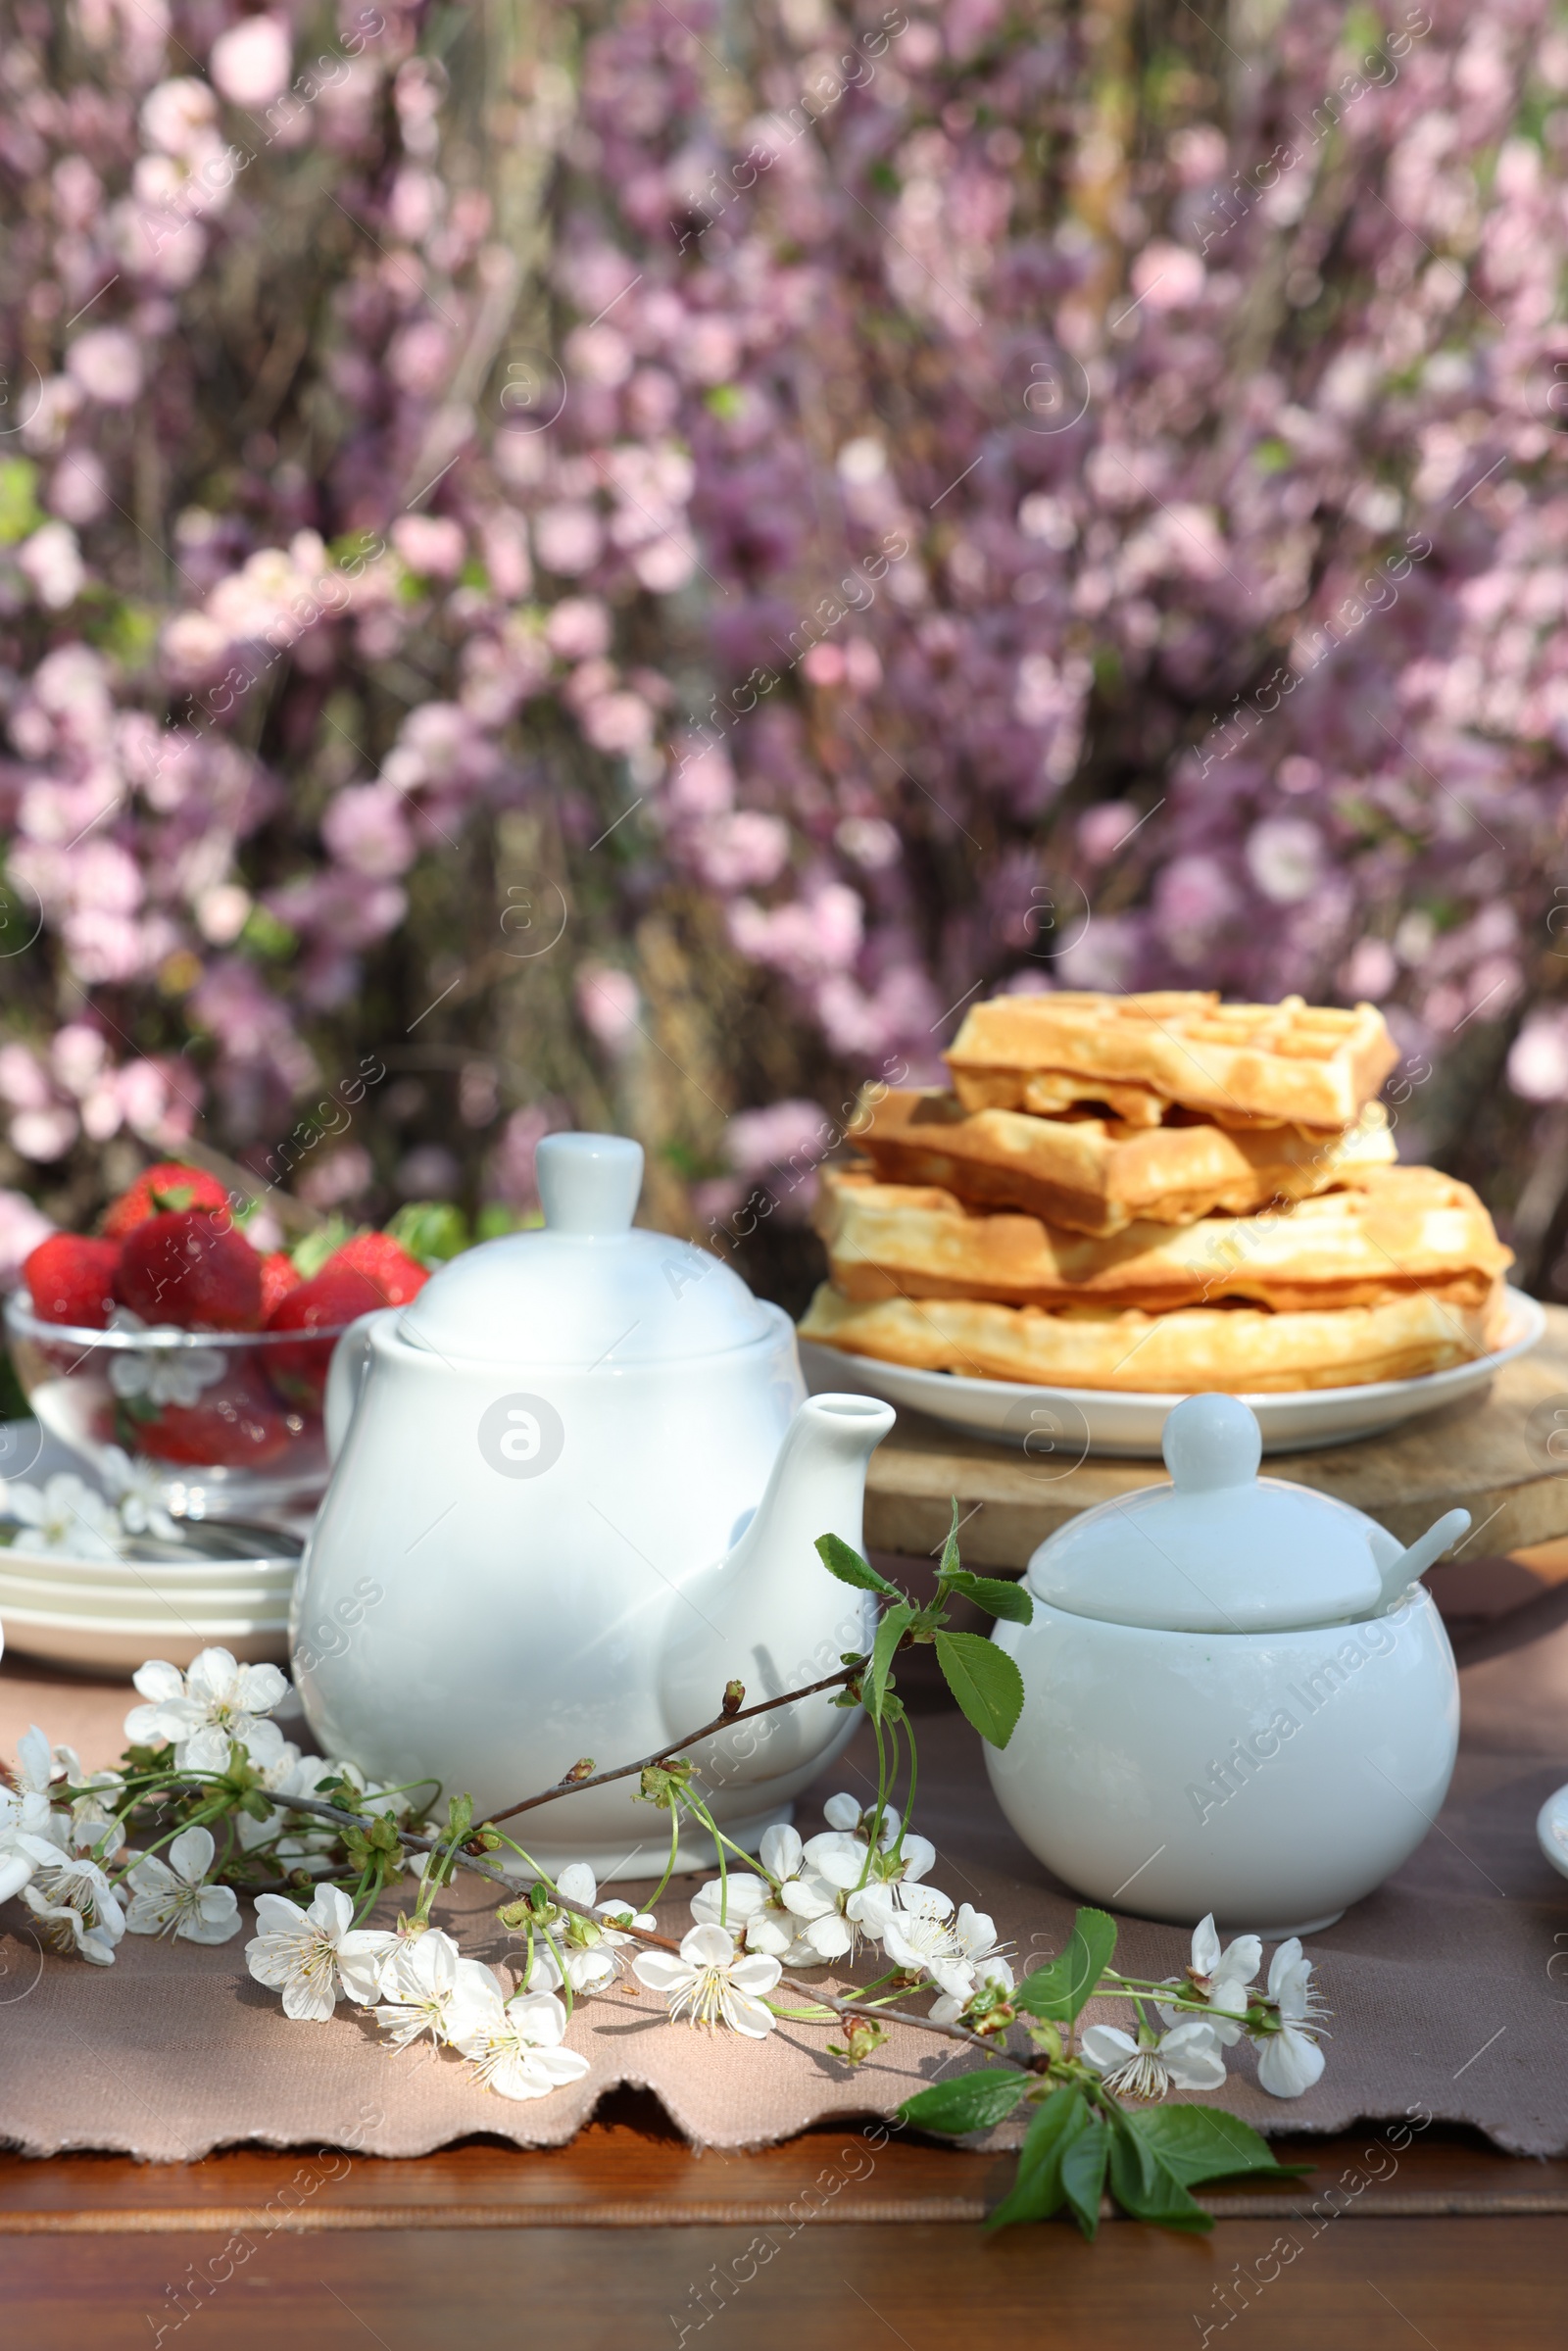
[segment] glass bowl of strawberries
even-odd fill
[[[364,1314],[408,1301],[428,1278],[427,1269],[387,1233],[361,1233],[332,1246],[312,1235],[293,1253],[258,1251],[235,1219],[236,1201],[217,1179],[201,1170],[167,1161],[150,1170],[113,1203],[97,1236],[56,1233],[33,1249],[24,1267],[24,1288],[6,1300],[4,1325],[19,1381],[41,1424],[95,1468],[109,1446],[127,1454],[172,1516],[193,1519],[300,1517],[319,1499],[327,1468],[320,1409],[333,1349],[345,1330]]]

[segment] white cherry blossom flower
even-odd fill
[[[223,1943],[239,1931],[242,1923],[233,1888],[206,1882],[216,1852],[213,1837],[205,1826],[191,1826],[171,1841],[166,1859],[156,1855],[143,1856],[127,1873],[132,1896],[125,1923],[129,1932],[140,1935],[171,1935],[201,1943]]]
[[[259,1935],[244,1948],[249,1973],[259,1982],[281,1992],[284,2015],[298,2021],[328,2021],[340,1996],[369,2006],[378,1995],[382,1968],[399,1941],[394,1934],[353,1928],[354,1906],[348,1894],[336,1886],[318,1886],[306,1911],[284,1897],[265,1892],[255,1899]]]
[[[741,1935],[748,1949],[778,1958],[784,1966],[815,1966],[851,1951],[855,1935],[841,1914],[842,1896],[836,1887],[805,1864],[803,1840],[793,1827],[777,1823],[764,1832],[760,1844],[760,1859],[766,1878],[732,1871],[726,1881],[712,1880],[703,1886],[691,1901],[692,1916],[697,1923],[726,1925]]]
[[[147,1703],[132,1709],[124,1720],[125,1737],[137,1745],[173,1741],[176,1769],[220,1772],[226,1769],[231,1740],[246,1750],[253,1764],[263,1769],[280,1759],[285,1742],[277,1726],[265,1717],[286,1696],[289,1685],[276,1666],[239,1664],[225,1648],[212,1647],[200,1651],[185,1674],[164,1661],[147,1661],[131,1679]]]
[[[1292,1937],[1277,1947],[1268,1973],[1268,1995],[1278,2006],[1280,2025],[1278,2032],[1256,2036],[1259,2083],[1272,2095],[1283,2098],[1300,2096],[1320,2079],[1326,2062],[1316,2040],[1317,2021],[1328,2013],[1311,1986],[1312,1963],[1304,1958],[1299,1938]]]
[[[117,1816],[124,1798],[123,1775],[106,1769],[87,1775],[75,1751],[67,1745],[54,1746],[52,1781],[62,1781],[78,1791],[66,1806],[58,1806],[51,1811],[49,1835],[67,1851],[83,1853],[103,1863],[113,1858],[124,1843],[124,1828]],[[28,1735],[42,1739],[41,1732]]]
[[[17,1786],[0,1785],[0,1903],[10,1899],[25,1887],[39,1867],[59,1863],[61,1846],[54,1833],[48,1793],[52,1767],[51,1753],[45,1736],[34,1725],[18,1742]]]
[[[564,1976],[574,1994],[584,1995],[603,1990],[616,1977],[622,1963],[616,1953],[634,1939],[619,1930],[615,1922],[626,1922],[652,1932],[658,1923],[652,1914],[635,1913],[625,1900],[599,1903],[595,1875],[585,1862],[570,1863],[558,1874],[555,1884],[563,1899],[577,1908],[559,1914],[551,1924],[551,1935],[564,1969]],[[548,1944],[535,1942],[535,1967],[530,1973],[530,1984],[551,1975],[560,1983],[562,1970]],[[596,1909],[604,1925],[579,1914]]]
[[[14,1558],[67,1556],[78,1559],[101,1560],[119,1557],[120,1518],[102,1494],[74,1473],[64,1472],[51,1477],[42,1490],[24,1482],[5,1483],[0,1503],[18,1523],[10,1547]]]
[[[761,1998],[777,1984],[782,1970],[777,1958],[761,1953],[741,1954],[730,1932],[713,1924],[694,1925],[681,1941],[679,1956],[660,1951],[642,1951],[633,1963],[633,1971],[643,1984],[665,1998],[671,2021],[688,2015],[693,2023],[710,2028],[726,2027],[751,2038],[762,2038],[774,2029],[775,2019]]]
[[[62,1857],[58,1850],[53,1863],[36,1868],[30,1882],[21,1889],[21,1897],[57,1949],[75,1952],[97,1965],[112,1964],[115,1946],[125,1932],[125,1913],[100,1866],[82,1856]]]
[[[540,2097],[589,2073],[589,2061],[579,2053],[561,2046],[567,2021],[563,2004],[549,1992],[521,1993],[507,2002],[492,1980],[488,1996],[477,1991],[454,2044],[473,2063],[480,2082],[501,2095],[518,2100]]]
[[[976,1991],[989,1984],[1004,1992],[1012,1990],[1015,1977],[1007,1959],[999,1952],[994,1923],[989,1915],[976,1912],[968,1903],[961,1905],[953,1924],[953,1939],[973,1974],[973,1987],[965,2000],[945,1991],[929,2011],[933,2022],[955,2023]]]
[[[1149,2027],[1141,2027],[1136,2039],[1120,2028],[1104,2025],[1090,2026],[1083,2034],[1080,2045],[1084,2061],[1104,2078],[1107,2088],[1120,2093],[1152,2100],[1163,2098],[1171,2086],[1194,2090],[1209,2090],[1219,2087],[1227,2078],[1223,2056],[1213,2026],[1201,2019],[1189,2019],[1155,2036]]]
[[[1205,2000],[1212,2013],[1208,2021],[1222,2046],[1231,2046],[1241,2037],[1242,2026],[1236,2020],[1246,2014],[1250,1987],[1261,1964],[1261,1942],[1257,1935],[1241,1935],[1223,1952],[1211,1913],[1193,1932],[1191,1962],[1182,1988]],[[1173,2027],[1193,2012],[1160,2004],[1160,2015]]]
[[[965,2005],[976,1987],[976,1971],[956,1931],[951,1902],[935,1888],[909,1888],[923,1898],[916,1907],[891,1906],[881,1914],[880,1939],[887,1957],[900,1969],[930,1978],[946,1996]]]
[[[34,1724],[18,1739],[15,1792],[25,1810],[24,1827],[41,1833],[46,1826],[50,1810],[49,1795],[55,1779],[64,1775],[44,1733]]]
[[[143,1397],[153,1406],[194,1407],[204,1392],[223,1376],[226,1361],[220,1349],[176,1344],[166,1347],[149,1346],[111,1350],[108,1378],[112,1393],[122,1400]],[[166,1338],[179,1343],[189,1337],[174,1326],[146,1326],[122,1309],[113,1319],[111,1329],[145,1332],[149,1340]]]
[[[121,1524],[128,1535],[152,1534],[166,1540],[175,1538],[177,1528],[165,1503],[161,1474],[154,1465],[142,1459],[132,1460],[120,1446],[101,1446],[98,1457],[103,1478],[118,1510]]]
[[[434,2043],[454,2042],[468,2030],[477,2003],[481,2009],[496,1982],[480,1963],[463,1957],[453,1939],[440,1930],[428,1929],[418,1936],[403,1938],[385,1960],[380,1975],[381,1997],[374,2014],[395,2047],[404,2048],[427,2033]]]
[[[59,1848],[53,1840],[24,1829],[20,1825],[19,1808],[10,1808],[0,1801],[0,1904],[11,1899],[27,1886],[40,1866],[52,1866],[59,1861]],[[9,1792],[0,1790],[0,1799]]]
[[[343,1935],[338,1945],[338,1973],[343,1996],[358,2006],[369,2009],[382,1998],[396,1953],[412,1938],[400,1930],[357,1929]]]

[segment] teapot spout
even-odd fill
[[[814,1545],[828,1532],[860,1548],[865,1469],[871,1453],[895,1423],[893,1407],[863,1396],[841,1394],[807,1398],[785,1435],[759,1509],[725,1559],[680,1586],[686,1606],[676,1608],[661,1680],[662,1706],[672,1738],[716,1714],[726,1682],[741,1680],[750,1704],[822,1679],[838,1666],[842,1652],[866,1646],[875,1601],[830,1576]],[[831,1692],[764,1719],[773,1729],[766,1742],[765,1777],[819,1751],[852,1724],[844,1711],[830,1712]]]

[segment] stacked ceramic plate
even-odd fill
[[[25,1544],[34,1535],[7,1514],[5,1490],[0,1487],[0,1621],[6,1649],[83,1671],[130,1673],[151,1657],[184,1667],[205,1646],[222,1646],[244,1662],[286,1661],[289,1606],[302,1548],[299,1536],[273,1527],[179,1522],[173,1538],[126,1537],[117,1557],[82,1557],[66,1549],[41,1552],[7,1547],[14,1531]],[[82,1462],[37,1437],[35,1424],[10,1424],[0,1431],[0,1467],[36,1488],[61,1469],[83,1475]]]

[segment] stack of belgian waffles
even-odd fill
[[[1500,1343],[1506,1320],[1503,1272],[1512,1259],[1472,1190],[1431,1168],[1396,1165],[1388,1116],[1376,1097],[1399,1056],[1377,1008],[1225,1004],[1206,992],[1112,996],[1067,993],[1002,997],[972,1007],[947,1059],[953,1091],[896,1091],[868,1101],[853,1133],[859,1160],[823,1172],[817,1216],[831,1267],[800,1329],[803,1339],[905,1366],[1039,1385],[1170,1394],[1208,1390],[1274,1394],[1414,1377],[1477,1358]]]

